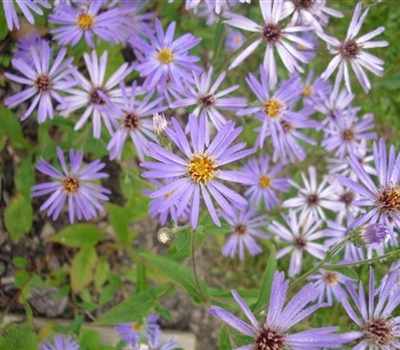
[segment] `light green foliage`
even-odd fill
[[[37,340],[37,336],[33,330],[31,325],[25,323],[23,324],[11,324],[6,328],[1,330],[0,341],[0,349],[5,350],[38,350]]]
[[[81,291],[85,287],[93,280],[93,272],[96,266],[97,259],[97,255],[95,249],[90,246],[86,246],[88,247],[83,247],[80,251],[75,257],[72,262],[70,275],[71,281],[71,286],[72,290],[76,293]]]
[[[20,195],[16,195],[8,204],[4,214],[4,219],[6,227],[11,239],[14,241],[17,241],[30,231],[32,225],[33,215],[32,211],[32,207],[29,201],[24,197]]]
[[[87,247],[91,247],[95,246],[98,242],[100,238],[100,233],[94,225],[82,223],[69,226],[64,229],[55,235],[49,238],[49,241],[56,242],[66,246],[76,248]]]

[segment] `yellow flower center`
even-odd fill
[[[298,50],[303,51],[307,48],[303,45],[301,44],[300,43],[297,47]]]
[[[238,35],[234,37],[234,43],[238,45],[241,43],[241,37]]]
[[[264,112],[266,112],[270,118],[274,119],[275,118],[279,118],[280,116],[280,112],[284,105],[283,103],[275,99],[270,99],[266,101],[264,107]]]
[[[307,85],[302,93],[304,97],[307,97],[311,95],[313,91],[312,92],[312,87],[309,85]]]
[[[400,186],[394,186],[388,185],[381,190],[379,195],[377,199],[377,205],[380,210],[380,212],[388,215],[392,215],[394,213],[400,213]]]
[[[133,331],[138,332],[142,330],[143,328],[144,327],[137,322],[135,321],[133,322],[132,322],[131,326]]]
[[[77,192],[80,186],[79,180],[77,177],[73,176],[68,176],[63,180],[62,184],[64,192],[69,195],[73,194]]]
[[[171,192],[166,193],[164,197],[164,198],[168,198],[172,195],[174,191],[169,191]]]
[[[259,184],[261,188],[266,189],[270,187],[272,180],[269,176],[265,175],[261,175],[259,179]]]
[[[81,29],[86,30],[90,29],[93,27],[94,23],[94,17],[88,13],[86,12],[84,12],[79,14],[77,20],[77,24]]]
[[[157,59],[163,64],[168,64],[173,61],[174,57],[174,56],[173,52],[169,49],[167,48],[163,48],[165,49],[161,49],[157,54]]]
[[[216,172],[215,169],[216,167],[212,159],[206,155],[198,155],[194,154],[192,159],[190,163],[187,164],[188,168],[189,174],[192,180],[197,183],[201,185],[205,185],[214,177]]]

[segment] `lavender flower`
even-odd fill
[[[315,167],[311,166],[309,168],[309,179],[307,179],[304,173],[300,173],[304,184],[304,188],[291,180],[291,184],[297,188],[299,192],[297,197],[286,200],[282,205],[284,208],[296,208],[300,213],[301,220],[307,218],[314,220],[323,219],[325,221],[326,217],[323,209],[328,209],[332,211],[337,211],[340,209],[337,202],[333,185],[329,185],[329,178],[325,177],[323,181],[318,185],[317,182],[317,176]]]
[[[355,157],[351,155],[348,160],[351,167],[356,174],[361,184],[348,178],[338,175],[339,181],[344,185],[360,195],[360,199],[357,206],[368,208],[366,213],[362,215],[349,226],[354,229],[367,223],[372,224],[378,222],[387,226],[390,231],[393,241],[395,241],[393,229],[393,224],[400,230],[400,188],[398,184],[400,171],[400,156],[396,156],[393,144],[390,149],[389,158],[387,156],[385,140],[381,139],[378,147],[374,141],[373,148],[374,161],[379,184],[375,185],[370,176]]]
[[[124,40],[125,36],[124,31],[120,30],[120,24],[123,19],[118,8],[102,11],[102,6],[106,3],[105,0],[93,0],[88,3],[88,5],[82,4],[79,6],[63,3],[56,7],[54,13],[49,16],[49,23],[62,25],[60,27],[50,30],[53,35],[54,40],[58,41],[60,45],[68,45],[75,46],[83,36],[90,47],[94,49],[94,43],[93,39],[94,35],[110,43],[116,43]]]
[[[113,134],[113,129],[118,126],[114,113],[110,110],[121,94],[119,90],[113,88],[121,82],[132,72],[133,68],[126,62],[104,83],[107,63],[108,52],[106,50],[98,60],[95,50],[90,57],[87,53],[83,55],[90,78],[89,82],[80,72],[74,72],[74,75],[82,89],[67,89],[66,92],[72,96],[65,96],[67,106],[60,106],[61,114],[65,116],[79,108],[86,107],[86,109],[75,126],[75,130],[81,129],[85,124],[92,114],[93,132],[94,138],[100,138],[101,134],[101,121],[103,121],[110,134]]]
[[[246,39],[244,35],[240,32],[231,28],[227,28],[226,46],[226,50],[231,51],[235,51],[242,47],[245,42]]]
[[[232,14],[226,22],[228,25],[252,32],[258,33],[259,38],[247,47],[231,64],[228,69],[232,69],[236,67],[255,51],[255,49],[263,43],[267,46],[263,64],[264,68],[268,74],[270,87],[274,87],[277,82],[277,75],[276,62],[274,56],[274,49],[276,49],[286,69],[292,74],[296,72],[303,72],[302,68],[298,62],[307,63],[307,58],[290,43],[290,41],[304,46],[306,48],[313,49],[313,45],[292,33],[303,32],[312,29],[304,26],[283,26],[280,22],[290,14],[290,12],[285,12],[283,6],[284,2],[281,0],[274,0],[272,1],[259,1],[264,23],[261,25],[243,16]]]
[[[177,91],[184,97],[174,102],[169,106],[174,109],[180,107],[196,105],[196,109],[192,112],[197,116],[205,114],[207,117],[215,126],[219,131],[226,122],[225,118],[219,111],[219,109],[224,110],[238,111],[241,108],[246,106],[246,99],[239,97],[226,98],[225,96],[238,89],[240,85],[235,85],[218,92],[216,92],[226,77],[226,71],[220,74],[213,85],[211,85],[211,81],[213,73],[213,67],[211,67],[208,72],[203,72],[200,76],[193,71],[193,76],[195,83],[195,88],[193,88],[189,85]],[[207,125],[206,144],[209,144],[209,128]]]
[[[348,334],[334,334],[338,327],[326,327],[311,329],[297,333],[290,333],[289,329],[303,320],[321,307],[317,303],[307,307],[308,304],[316,299],[319,292],[311,283],[306,285],[297,293],[293,297],[284,307],[285,300],[288,292],[289,280],[284,281],[284,272],[275,272],[270,295],[268,314],[264,324],[260,325],[248,306],[236,291],[232,290],[232,294],[235,299],[251,324],[251,326],[229,312],[217,306],[213,306],[209,309],[209,313],[221,319],[229,325],[237,330],[241,333],[253,338],[253,343],[240,347],[240,350],[253,350],[271,349],[278,350],[289,349],[299,350],[307,348],[313,349],[320,348],[340,348],[345,343],[349,342],[351,339]]]
[[[78,350],[80,349],[77,343],[73,340],[71,336],[64,337],[63,335],[58,335],[60,336],[55,336],[52,343],[48,340],[46,339],[43,344],[39,344],[39,349],[42,350]]]
[[[361,281],[359,286],[358,295],[354,286],[350,284],[346,284],[347,289],[361,317],[357,313],[348,301],[345,293],[342,293],[341,303],[350,317],[360,330],[353,332],[353,340],[358,339],[358,344],[352,349],[393,349],[398,348],[400,333],[400,318],[392,316],[393,311],[400,305],[400,288],[395,289],[394,295],[391,295],[397,279],[398,275],[395,273],[390,274],[380,290],[377,304],[374,303],[375,291],[375,281],[373,267],[370,268],[369,292],[367,297]]]
[[[270,159],[268,155],[257,158],[254,158],[244,165],[243,169],[244,173],[255,178],[255,184],[250,186],[244,194],[249,197],[250,202],[254,203],[259,209],[263,198],[266,209],[272,209],[278,205],[281,201],[275,193],[277,191],[288,192],[290,185],[288,179],[277,177],[277,174],[283,169],[283,165],[281,162],[271,169],[269,169]]]
[[[375,223],[369,225],[361,226],[351,230],[349,233],[349,237],[350,241],[356,246],[360,246],[374,244],[381,244],[389,235],[389,231],[387,227],[379,223]]]
[[[317,221],[302,218],[298,219],[295,211],[290,210],[288,216],[282,216],[284,220],[289,228],[287,228],[277,221],[273,221],[271,225],[269,225],[268,230],[280,237],[285,242],[290,244],[286,247],[277,252],[277,259],[281,258],[287,254],[292,252],[289,268],[289,277],[293,277],[301,272],[303,255],[306,250],[308,252],[318,259],[324,259],[327,249],[323,244],[312,242],[324,237],[324,232],[321,228],[322,220],[315,220]]]
[[[325,81],[318,77],[314,80],[314,71],[310,70],[303,85],[302,99],[304,104],[308,106],[314,106],[314,104],[323,102],[320,100],[324,98],[326,99],[329,95],[331,91],[331,87],[329,82]]]
[[[108,174],[99,171],[104,168],[105,164],[100,162],[100,160],[96,160],[82,167],[83,156],[83,152],[75,151],[71,149],[69,152],[70,164],[70,168],[67,167],[63,153],[60,147],[57,147],[57,155],[62,168],[62,173],[41,158],[37,168],[43,174],[56,178],[54,181],[35,185],[32,189],[32,197],[34,197],[51,194],[51,195],[40,208],[41,211],[47,211],[47,215],[56,220],[60,214],[66,201],[68,202],[69,219],[73,224],[76,216],[78,220],[88,220],[97,215],[96,210],[101,211],[104,207],[97,201],[100,200],[108,201],[107,195],[112,192],[100,186],[91,183],[88,181],[108,177]]]
[[[118,104],[112,113],[116,113],[116,118],[120,120],[121,124],[112,136],[107,148],[110,152],[110,159],[120,159],[126,138],[130,136],[138,153],[139,159],[143,161],[147,149],[148,137],[155,142],[157,139],[153,132],[153,123],[151,116],[157,111],[161,112],[167,109],[161,105],[162,97],[149,102],[153,95],[149,92],[142,101],[136,100],[136,95],[137,91],[136,82],[134,82],[128,96],[128,91],[123,83],[120,84],[123,105],[119,108]]]
[[[266,215],[261,215],[257,216],[257,211],[253,208],[246,208],[246,211],[235,210],[235,217],[230,217],[223,213],[221,215],[226,220],[229,225],[231,230],[230,233],[231,235],[222,249],[223,256],[229,256],[233,259],[238,250],[240,260],[244,260],[245,247],[252,256],[256,255],[262,252],[261,248],[253,237],[265,238],[269,238],[269,235],[259,230],[261,228],[266,226]]]
[[[364,49],[379,47],[385,47],[390,44],[386,41],[371,41],[371,39],[382,33],[385,27],[380,27],[356,39],[356,37],[360,30],[370,8],[367,8],[361,16],[362,3],[358,3],[355,9],[346,37],[344,42],[341,42],[337,39],[321,33],[318,34],[322,38],[329,44],[335,48],[331,50],[335,56],[330,63],[325,71],[320,77],[327,80],[338,66],[339,68],[335,83],[335,89],[339,88],[340,83],[344,76],[346,88],[351,92],[350,78],[349,73],[349,64],[353,69],[357,78],[366,93],[371,89],[371,84],[364,70],[364,68],[379,76],[383,76],[383,66],[384,62],[380,59],[364,51]]]
[[[205,148],[206,120],[203,115],[198,122],[196,115],[189,115],[189,128],[193,151],[181,127],[176,119],[172,119],[174,130],[168,128],[164,130],[185,157],[181,157],[169,151],[154,143],[149,143],[148,155],[157,160],[157,162],[142,162],[141,166],[150,170],[141,175],[146,178],[169,178],[177,176],[182,176],[177,180],[152,193],[149,197],[155,199],[164,196],[168,193],[172,193],[159,208],[160,212],[172,206],[180,200],[177,216],[181,214],[191,201],[190,223],[193,228],[197,227],[200,207],[200,197],[203,197],[206,206],[215,224],[220,226],[220,222],[210,196],[211,195],[225,212],[230,216],[235,216],[232,205],[240,209],[244,209],[248,202],[241,196],[215,179],[249,184],[252,180],[240,172],[223,170],[219,169],[224,165],[243,158],[253,153],[254,149],[242,150],[247,145],[243,142],[233,146],[229,146],[239,135],[243,128],[235,128],[233,122],[226,122],[207,148]]]
[[[173,337],[171,337],[164,343],[161,342],[161,335],[162,333],[160,329],[157,329],[154,333],[153,337],[148,341],[149,349],[150,350],[172,350],[180,348],[180,346],[174,342]],[[140,350],[140,348],[136,349]]]
[[[41,6],[45,8],[50,8],[51,6],[47,0],[33,0],[29,1],[23,0],[3,0],[3,5],[5,17],[8,29],[11,31],[14,27],[19,30],[20,29],[20,25],[17,13],[15,8],[14,1],[18,5],[24,16],[29,23],[34,24],[35,20],[31,12],[31,11],[39,15],[43,15],[43,10],[39,7]]]
[[[153,90],[158,84],[161,91],[164,90],[169,78],[178,88],[182,88],[182,84],[181,79],[185,80],[185,77],[191,70],[198,72],[201,70],[192,62],[197,62],[200,58],[188,55],[188,51],[199,43],[202,40],[187,33],[174,41],[176,23],[174,21],[169,25],[165,35],[160,20],[156,18],[156,37],[152,31],[147,31],[147,36],[150,43],[140,37],[136,36],[130,39],[130,43],[134,49],[139,61],[135,69],[139,72],[142,77],[146,77],[143,87],[149,91]]]
[[[28,118],[38,106],[38,122],[43,123],[47,118],[54,119],[54,112],[52,100],[53,99],[65,106],[66,100],[58,93],[76,85],[78,83],[71,76],[72,69],[70,66],[74,58],[70,58],[64,61],[65,56],[67,52],[66,49],[61,49],[54,60],[52,60],[52,51],[48,42],[42,41],[38,43],[39,47],[33,46],[30,49],[30,57],[22,57],[13,59],[12,64],[19,72],[23,74],[23,77],[6,72],[5,76],[9,79],[18,83],[28,85],[28,88],[16,94],[6,98],[5,103],[10,108],[14,107],[29,99],[34,98],[25,113],[21,116],[21,120]]]

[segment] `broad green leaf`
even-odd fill
[[[0,18],[2,18],[2,20],[0,22],[0,40],[3,40],[7,35],[9,31],[7,25],[5,18],[5,16],[3,6],[0,6]]]
[[[97,257],[96,252],[94,248],[89,246],[81,249],[81,250],[74,258],[71,267],[70,275],[71,281],[71,286],[74,293],[77,293],[81,291],[88,285],[89,285],[93,278],[93,271],[95,267],[97,261]]]
[[[59,243],[66,246],[71,247],[88,247],[95,246],[98,242],[100,238],[100,234],[97,229],[94,225],[90,224],[82,223],[84,224],[77,224],[69,226],[61,231],[55,235],[49,238],[50,241]]]
[[[146,267],[141,264],[139,264],[137,265],[136,278],[136,292],[137,294],[141,292],[146,290],[148,287],[148,283],[146,275]]]
[[[38,345],[37,337],[32,329],[31,325],[27,324],[19,324],[13,323],[2,330],[2,336],[0,336],[0,349],[5,350],[38,350]]]
[[[30,202],[31,200],[31,191],[32,187],[35,183],[34,175],[33,166],[32,156],[28,156],[19,164],[17,172],[15,178],[15,183],[16,187],[21,194]]]
[[[116,292],[118,287],[118,285],[113,283],[109,283],[109,284],[102,288],[99,300],[99,304],[102,305],[108,302],[112,299]]]
[[[262,306],[267,304],[269,302],[270,292],[274,275],[277,268],[276,255],[276,250],[274,245],[271,245],[270,255],[267,261],[267,266],[263,274],[259,291],[257,302],[252,306],[252,310],[259,310]]]
[[[220,332],[219,339],[219,349],[222,350],[228,350],[232,349],[232,347],[227,329],[225,328],[227,327],[223,327]]]
[[[111,203],[107,203],[106,205],[110,218],[110,222],[116,233],[122,245],[126,246],[130,244],[129,239],[128,231],[129,221],[126,211],[122,208],[116,205]]]
[[[23,135],[20,122],[16,116],[12,113],[10,109],[0,105],[0,123],[1,121],[0,133],[10,137],[12,142],[13,146],[18,149],[29,149],[29,145],[25,139]]]
[[[141,257],[152,265],[164,275],[169,279],[179,285],[187,291],[193,298],[195,302],[200,303],[202,298],[196,284],[194,274],[190,268],[179,263],[164,257],[159,256],[149,252],[143,252],[139,253]],[[204,281],[199,277],[199,283],[205,298],[208,300],[209,296],[208,288]]]
[[[96,269],[94,280],[95,286],[98,289],[100,289],[106,281],[110,268],[106,258],[100,258],[98,263]]]
[[[11,239],[16,242],[24,235],[30,231],[32,226],[33,216],[31,203],[25,198],[19,194],[11,200],[7,206],[4,215],[5,225]]]
[[[27,266],[27,262],[25,258],[21,256],[15,256],[12,260],[14,266],[18,268],[25,268]]]

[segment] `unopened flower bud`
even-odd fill
[[[385,238],[389,235],[389,230],[385,225],[378,223],[362,226],[351,230],[349,234],[349,240],[357,247],[365,245],[375,244],[379,244],[383,242]]]
[[[153,125],[155,133],[158,136],[164,133],[164,131],[167,126],[167,122],[165,117],[164,114],[154,113],[153,116]]]

